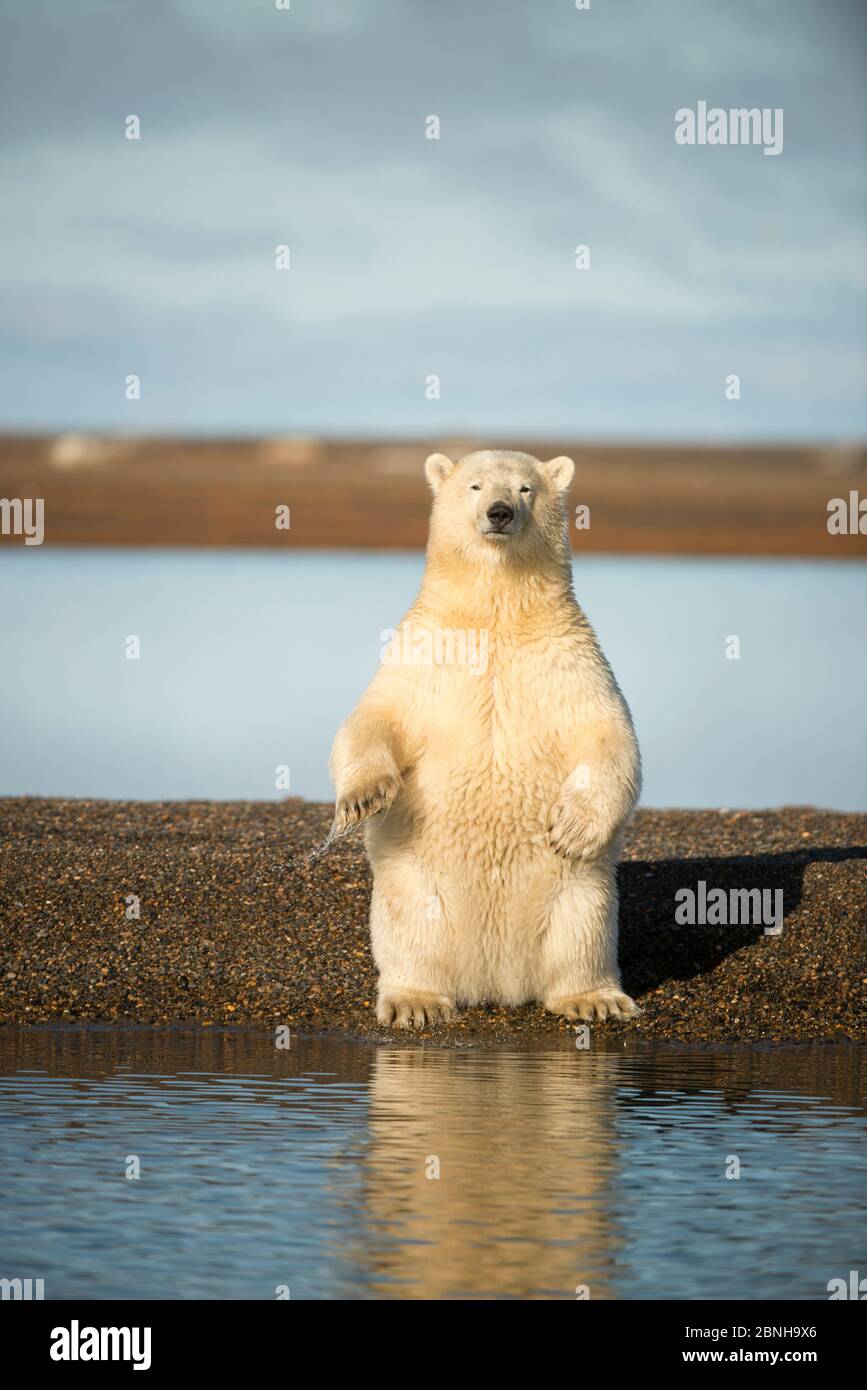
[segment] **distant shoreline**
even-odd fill
[[[263,547],[285,549],[422,550],[427,536],[429,497],[422,470],[425,455],[435,448],[456,456],[482,444],[514,446],[545,457],[567,452],[577,463],[569,500],[574,553],[806,556],[867,559],[867,535],[828,533],[828,504],[833,498],[867,497],[867,448],[860,444],[819,446],[590,444],[570,442],[441,440],[390,442],[289,438],[216,440],[86,435],[10,435],[0,436],[0,497],[45,499],[45,544],[59,546]],[[0,550],[24,545],[21,536],[0,535]],[[588,507],[589,527],[575,525],[578,506]],[[288,528],[275,525],[277,507],[288,508]]]
[[[386,1041],[422,1040],[438,1046],[533,1044],[575,1037],[573,1028],[537,1006],[463,1009],[454,1023],[416,1035],[385,1031],[374,1020],[375,976],[368,940],[369,875],[359,836],[347,838],[318,860],[309,855],[327,834],[332,807],[291,798],[283,803],[122,802],[0,798],[0,1025],[71,1023],[212,1027],[240,1025]],[[867,815],[786,808],[772,812],[640,810],[628,834],[621,870],[621,958],[625,985],[645,1011],[630,1023],[593,1025],[594,1040],[695,1045],[867,1041]],[[783,894],[784,917],[781,935],[765,935],[761,925],[679,925],[675,920],[675,894],[704,885],[728,891],[755,888]]]

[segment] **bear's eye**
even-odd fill
[[[525,484],[520,487],[520,493],[527,493],[531,491],[530,486]]]
[[[475,483],[471,485],[471,489],[469,490],[481,490],[481,485],[477,483]]]

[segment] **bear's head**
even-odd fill
[[[561,554],[568,544],[563,496],[575,470],[571,459],[560,456],[546,463],[521,452],[485,450],[467,454],[456,463],[443,454],[433,454],[426,459],[425,472],[434,494],[430,539],[435,548],[464,554],[465,558],[505,562],[511,559],[532,563],[534,559]]]

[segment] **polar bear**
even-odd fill
[[[371,943],[379,974],[377,1016],[381,1024],[420,1028],[452,1016],[459,1003],[517,1004],[534,1000],[567,1019],[623,1018],[640,1011],[621,987],[618,968],[616,867],[623,831],[640,791],[640,759],[630,713],[589,623],[574,597],[564,496],[575,467],[565,456],[544,463],[522,452],[472,452],[455,463],[443,454],[430,455],[424,469],[434,497],[425,570],[417,599],[388,643],[379,669],[355,710],[337,731],[330,764],[336,791],[335,834],[362,823],[372,874]]]

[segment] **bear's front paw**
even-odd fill
[[[355,788],[338,797],[335,808],[334,829],[339,833],[355,826],[372,816],[389,809],[400,791],[400,781],[397,777],[383,776],[377,781],[367,786]]]
[[[549,1012],[561,1015],[572,1021],[582,1020],[586,1021],[628,1018],[642,1013],[641,1009],[630,996],[616,988],[604,988],[594,991],[547,1000],[544,1005]]]
[[[455,1002],[449,998],[429,991],[406,989],[386,988],[380,991],[377,1003],[377,1019],[381,1024],[405,1028],[414,1027],[418,1029],[450,1019],[455,1014]]]
[[[547,830],[549,845],[559,857],[566,859],[592,859],[603,853],[612,838],[609,828],[590,814],[588,807],[569,797],[555,803],[549,813]]]

